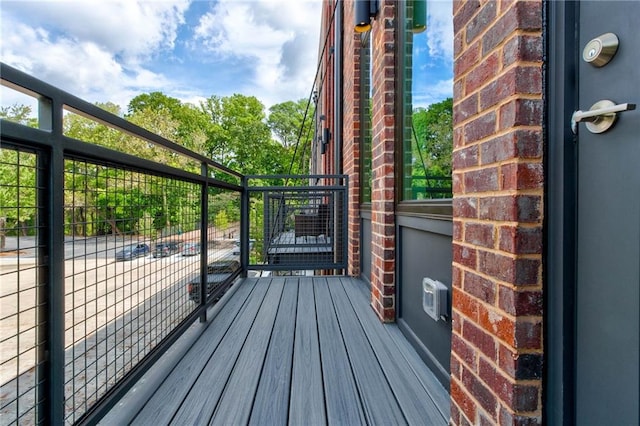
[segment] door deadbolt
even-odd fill
[[[597,102],[587,111],[578,110],[573,113],[571,121],[571,128],[574,134],[577,134],[578,123],[585,120],[587,129],[592,133],[598,134],[606,131],[612,127],[616,121],[618,112],[622,112],[636,109],[636,105],[632,103],[616,104],[609,100],[602,100]]]
[[[609,63],[616,53],[619,45],[619,38],[613,33],[605,33],[593,39],[587,43],[583,50],[583,60],[586,62],[591,64],[596,67],[601,67]]]

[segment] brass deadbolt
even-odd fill
[[[609,63],[616,53],[619,45],[619,38],[613,33],[605,33],[589,41],[583,50],[583,60],[586,62],[591,64],[596,67],[601,67]]]

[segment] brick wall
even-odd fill
[[[453,268],[453,325],[451,371],[452,424],[537,424],[541,422],[542,328],[542,222],[543,216],[542,111],[542,1],[454,1],[454,142],[453,163],[454,205]]]
[[[349,176],[348,213],[348,275],[355,276],[360,276],[360,207],[361,201],[360,164],[361,160],[360,135],[360,35],[353,31],[354,13],[352,2],[341,2],[339,7],[343,7],[344,30],[343,49],[343,91],[344,99],[342,107],[343,111],[343,172]]]
[[[380,8],[371,29],[372,43],[372,86],[373,90],[372,113],[372,232],[371,305],[383,321],[394,321],[396,305],[395,300],[395,178],[395,150],[396,146],[395,129],[395,56],[396,42],[395,19],[397,2],[393,0],[381,0],[379,4]]]

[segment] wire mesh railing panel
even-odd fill
[[[310,180],[319,184],[309,186],[309,180],[303,181],[304,186],[248,187],[250,196],[249,211],[250,234],[255,243],[256,256],[250,259],[249,268],[286,271],[308,271],[330,269],[344,269],[346,261],[345,253],[346,221],[346,178],[325,176]]]
[[[183,250],[192,243],[200,244],[201,198],[198,184],[68,158],[65,163],[65,371],[65,413],[67,422],[71,424],[122,378],[169,333],[195,309],[196,305],[189,302],[187,282],[200,274],[200,256],[191,256]]]
[[[41,214],[39,204],[41,189],[38,184],[41,171],[38,154],[9,148],[4,143],[0,145],[0,386],[0,424],[34,424],[38,422],[37,412],[44,402],[44,396],[38,389],[43,380],[45,340],[44,335],[45,319],[41,302],[46,284],[40,268],[45,267],[41,241],[43,229],[39,224]]]

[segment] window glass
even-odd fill
[[[362,192],[361,197],[363,203],[367,203],[371,202],[372,171],[372,129],[371,120],[372,98],[371,82],[372,78],[371,51],[371,44],[370,31],[363,34],[360,59],[361,61],[360,75],[361,83],[360,127],[361,131],[361,156],[362,160],[361,169],[361,184]]]
[[[453,32],[451,14],[452,7],[451,0],[428,1],[428,11],[426,0],[404,1],[404,47],[400,53],[404,66],[404,85],[402,167],[402,200],[418,200],[440,198],[448,198],[452,196],[451,161],[453,134],[452,110],[453,74]],[[422,24],[426,23],[426,31]]]

